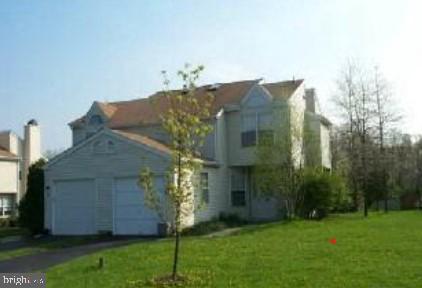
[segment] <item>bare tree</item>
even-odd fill
[[[374,111],[376,120],[375,124],[376,126],[376,136],[378,148],[376,168],[380,172],[376,174],[380,177],[378,182],[380,186],[381,191],[383,191],[384,207],[385,212],[388,212],[388,208],[389,190],[387,186],[388,178],[387,180],[388,174],[386,170],[385,138],[386,136],[393,127],[400,119],[393,101],[392,94],[387,81],[383,76],[376,65],[373,72],[373,89],[375,103],[375,107]]]

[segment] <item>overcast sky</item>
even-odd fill
[[[85,113],[94,100],[105,101],[125,100],[147,96],[162,88],[160,70],[176,71],[186,62],[206,65],[201,83],[209,83],[261,78],[268,82],[304,77],[307,87],[316,87],[322,111],[332,118],[335,112],[329,102],[335,91],[335,81],[342,66],[351,57],[369,66],[378,65],[392,83],[398,105],[405,117],[403,128],[406,132],[422,134],[422,90],[419,84],[422,76],[422,1],[376,1],[341,1],[317,0],[299,1],[105,1],[10,1],[2,0],[0,7],[0,130],[12,130],[21,135],[24,122],[35,117],[43,128],[43,150],[66,148],[71,145],[71,134],[67,123]]]

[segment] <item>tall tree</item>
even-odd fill
[[[157,210],[170,209],[170,213],[165,214],[171,215],[175,236],[175,242],[172,273],[172,281],[178,281],[178,269],[181,234],[184,219],[192,213],[195,205],[194,177],[201,168],[201,162],[199,149],[203,144],[205,138],[213,129],[207,121],[210,115],[210,109],[213,99],[212,94],[208,94],[201,98],[197,97],[196,83],[204,66],[192,67],[186,64],[183,70],[178,71],[178,75],[181,79],[183,88],[179,90],[169,90],[170,82],[165,71],[163,72],[164,84],[165,88],[163,92],[168,108],[161,116],[162,127],[169,137],[169,147],[171,151],[171,160],[169,164],[165,199],[154,189],[153,180],[153,174],[149,168],[145,167],[141,170],[139,183],[144,190],[146,200],[149,207]]]
[[[381,73],[378,67],[376,66],[373,72],[373,91],[375,103],[375,107],[374,111],[375,115],[376,137],[378,145],[378,149],[376,165],[377,172],[379,179],[378,183],[382,192],[384,200],[384,208],[385,212],[388,212],[388,208],[389,190],[387,186],[388,180],[388,174],[386,170],[386,166],[385,139],[389,132],[400,119],[400,118],[394,105],[390,88],[388,83]]]
[[[356,211],[360,205],[360,187],[358,177],[358,153],[357,136],[355,122],[354,108],[356,104],[358,69],[357,65],[350,60],[343,68],[337,81],[337,92],[334,99],[333,98],[335,105],[339,108],[340,116],[344,122],[340,127],[340,135],[346,139],[347,147],[346,151],[348,163],[349,186],[351,187],[353,201]]]
[[[345,127],[348,140],[347,156],[349,164],[349,182],[353,192],[353,198],[357,209],[360,205],[360,198],[363,198],[363,205],[364,215],[367,216],[370,202],[369,179],[370,170],[369,147],[372,141],[372,133],[374,115],[373,110],[373,95],[371,92],[371,83],[366,71],[354,62],[349,61],[344,68],[337,82],[338,91],[334,102],[339,109],[340,115],[344,121],[341,127]]]

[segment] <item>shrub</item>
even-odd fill
[[[321,219],[327,216],[328,213],[332,211],[341,212],[349,210],[350,200],[347,193],[346,185],[341,177],[325,171],[321,169],[309,169],[304,172],[303,182],[301,186],[302,202],[300,205],[301,215],[306,218],[314,218]]]
[[[27,228],[33,234],[40,233],[43,231],[44,223],[44,173],[43,168],[46,163],[44,159],[41,159],[29,167],[29,171],[27,181],[27,189],[26,193],[23,198],[19,204],[19,219],[18,219],[20,226]]]

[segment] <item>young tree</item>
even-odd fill
[[[181,234],[183,227],[183,220],[192,213],[195,207],[194,182],[194,177],[201,168],[201,164],[199,148],[203,145],[205,137],[211,132],[212,128],[207,121],[210,116],[210,110],[213,99],[212,93],[198,99],[196,91],[196,82],[204,68],[200,66],[192,68],[187,64],[183,70],[179,71],[178,75],[183,83],[183,90],[169,90],[170,82],[165,71],[163,72],[164,84],[165,88],[163,92],[168,109],[161,116],[162,127],[170,138],[168,145],[171,150],[171,160],[169,165],[165,197],[163,197],[154,189],[153,180],[153,174],[147,166],[141,170],[139,182],[145,193],[146,204],[157,211],[169,209],[167,215],[171,215],[175,236],[175,244],[172,273],[172,281],[178,281],[178,264]]]

